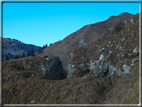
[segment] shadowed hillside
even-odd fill
[[[38,46],[33,45],[29,44],[26,44],[15,39],[5,38],[4,38],[1,40],[2,44],[3,48],[2,46],[3,60],[7,59],[6,58],[7,55],[9,58],[10,59],[15,59],[13,58],[17,55],[23,56],[22,55],[24,52],[26,54],[28,51],[33,49],[35,53],[40,47]]]

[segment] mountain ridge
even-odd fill
[[[132,16],[132,14],[127,13],[123,13],[123,15],[114,16],[114,17],[110,19],[109,17],[107,20],[100,22],[98,22],[94,24],[86,25],[75,32],[74,32],[67,36],[61,41],[60,42],[56,42],[50,46],[44,49],[42,53],[36,53],[36,56],[41,56],[52,55],[59,56],[62,62],[63,62],[63,66],[66,71],[68,69],[66,69],[68,64],[71,57],[70,55],[75,47],[76,47],[85,43],[89,43],[95,40],[109,29],[110,29],[116,25],[117,23],[122,22],[123,22]]]

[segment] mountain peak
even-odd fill
[[[134,15],[127,12],[123,12],[125,13],[120,13],[118,16],[130,15]]]
[[[118,16],[111,16],[108,18],[108,20],[112,19],[112,18],[123,17],[124,18],[125,17],[127,19],[132,16],[133,14],[131,14],[127,12],[121,13]],[[126,17],[127,17],[127,18]]]

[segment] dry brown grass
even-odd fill
[[[10,63],[9,62],[9,67],[7,66],[3,72],[3,74],[7,73],[8,77],[10,78],[17,74],[23,73],[27,72],[35,75],[32,77],[24,77],[15,81],[5,82],[5,80],[7,76],[5,74],[2,80],[3,84],[3,103],[6,104],[31,104],[31,100],[34,100],[36,104],[97,104],[116,103],[114,104],[120,103],[124,103],[122,104],[129,103],[138,103],[138,85],[139,87],[138,80],[138,71],[137,73],[136,71],[134,76],[130,76],[115,78],[85,78],[81,77],[75,78],[69,78],[62,80],[57,80],[41,79],[45,76],[44,75],[39,73],[39,71],[31,70],[20,70],[16,68],[9,71],[7,69],[11,68],[10,67]],[[31,95],[33,94],[31,93],[36,92],[36,94]],[[13,72],[13,75],[8,72]],[[12,94],[12,90],[13,88],[13,92]],[[125,93],[125,98],[124,96]],[[41,97],[41,102],[40,100]]]
[[[29,60],[35,61],[36,64],[40,63],[44,63],[46,59],[38,57],[31,57],[10,61],[4,61],[2,64],[3,69],[2,77],[3,75],[2,81],[3,85],[2,92],[3,98],[2,100],[3,104],[31,104],[32,99],[35,104],[121,104],[139,104],[138,99],[139,93],[138,89],[139,85],[138,82],[138,78],[139,74],[138,69],[139,64],[137,64],[133,67],[131,67],[132,73],[131,75],[126,75],[125,77],[111,78],[93,78],[91,77],[87,78],[81,77],[77,77],[68,78],[61,80],[53,80],[45,79],[43,74],[39,73],[39,71],[33,70],[23,69],[23,63]],[[77,64],[87,63],[91,60],[98,60],[100,54],[108,55],[108,50],[112,50],[118,52],[116,53],[121,53],[122,50],[117,49],[116,50],[114,46],[106,48],[106,50],[99,54],[98,51],[108,44],[108,40],[113,44],[117,43],[122,40],[122,36],[119,32],[115,38],[113,30],[103,35],[96,41],[81,47],[79,47],[74,50],[74,56],[69,63],[79,65]],[[129,53],[133,48],[138,47],[138,23],[134,23],[131,31],[135,34],[135,39],[134,36],[130,36],[131,32],[124,32],[124,36],[128,39],[123,43],[121,41],[122,49],[127,49],[125,53]],[[126,66],[129,62],[129,60],[125,61],[123,57],[116,57],[116,54],[110,54],[109,63],[117,67],[121,67],[125,62]],[[13,80],[9,82],[5,82],[5,79],[10,79],[16,75],[16,74],[25,73],[25,76],[15,81]],[[34,74],[33,78],[29,76],[30,74]],[[125,28],[121,30],[127,30]],[[128,28],[132,26],[128,26]],[[127,43],[126,45],[123,44]],[[127,23],[130,24],[130,22]],[[98,45],[98,47],[95,46]]]

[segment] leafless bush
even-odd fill
[[[124,27],[124,23],[121,21],[117,22],[114,26],[115,33],[116,32],[120,32],[123,27]]]

